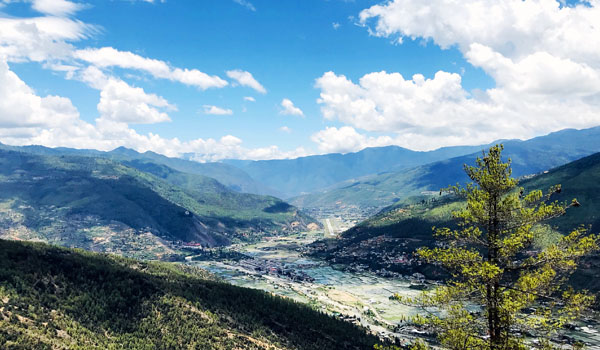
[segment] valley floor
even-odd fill
[[[309,304],[314,308],[368,328],[382,339],[397,339],[402,345],[417,337],[425,337],[430,336],[427,332],[412,325],[406,320],[420,311],[416,308],[403,305],[389,298],[396,293],[406,296],[416,295],[421,287],[433,286],[433,282],[419,281],[411,277],[401,278],[385,278],[368,271],[358,272],[345,271],[307,257],[302,254],[306,246],[316,240],[325,237],[330,238],[340,232],[337,227],[346,223],[339,218],[330,217],[323,219],[324,230],[298,234],[285,237],[266,238],[259,243],[235,245],[230,249],[241,254],[234,260],[229,259],[193,261],[194,257],[188,257],[187,263],[207,270],[235,285],[263,290]],[[589,345],[588,349],[600,350],[600,333],[595,330],[600,326],[596,323],[592,328],[585,328],[585,331],[574,331],[568,335],[574,339],[581,340]]]
[[[410,288],[411,281],[396,279],[386,279],[370,273],[354,273],[342,271],[301,255],[302,247],[325,235],[331,236],[330,229],[325,231],[298,234],[286,237],[279,237],[253,244],[236,246],[231,248],[249,257],[238,261],[227,260],[217,261],[188,261],[188,263],[205,269],[236,285],[263,290],[309,304],[314,308],[366,327],[382,338],[397,338],[409,340],[421,332],[417,329],[410,327],[400,329],[397,325],[410,316],[415,314],[417,310],[389,299],[394,293],[415,294],[419,291]]]

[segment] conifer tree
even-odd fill
[[[416,323],[432,326],[444,348],[460,350],[475,349],[498,350],[529,349],[533,344],[526,344],[525,334],[534,334],[538,341],[535,346],[545,349],[554,349],[550,338],[566,324],[579,318],[595,300],[588,292],[576,292],[566,285],[567,278],[576,269],[580,258],[599,249],[599,237],[590,234],[583,228],[576,228],[556,242],[544,248],[537,248],[534,244],[543,222],[564,214],[568,208],[579,206],[579,202],[561,203],[550,198],[561,191],[560,185],[553,186],[546,194],[537,189],[526,194],[511,175],[510,160],[504,164],[501,159],[502,145],[496,145],[476,161],[476,166],[465,166],[465,170],[472,183],[465,187],[455,186],[449,190],[466,199],[466,208],[452,214],[459,224],[456,229],[443,228],[433,229],[439,244],[433,248],[419,248],[417,255],[426,262],[436,264],[447,270],[451,276],[445,285],[414,298],[395,296],[402,302],[420,306],[427,312],[415,318]]]

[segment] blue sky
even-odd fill
[[[442,0],[421,4],[409,1],[273,0],[135,1],[0,0],[0,56],[7,66],[3,70],[5,86],[16,86],[1,97],[31,105],[23,111],[13,106],[0,106],[0,142],[108,149],[122,145],[176,156],[193,152],[198,160],[283,158],[319,153],[356,151],[364,147],[394,144],[414,149],[430,149],[443,146],[488,142],[500,138],[527,138],[568,127],[584,128],[600,124],[598,113],[600,90],[599,30],[598,3],[573,3],[568,6],[549,0],[506,1],[466,0],[462,5]],[[236,80],[235,74],[251,77],[244,85]],[[586,20],[593,29],[582,33]]]

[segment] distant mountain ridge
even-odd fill
[[[291,203],[301,207],[335,207],[350,205],[355,205],[365,207],[384,207],[412,196],[418,195],[424,191],[436,191],[451,184],[462,183],[468,181],[463,170],[463,164],[473,164],[474,160],[486,146],[477,146],[477,152],[464,155],[399,171],[393,171],[357,178],[336,184],[323,191],[297,197],[290,200]],[[600,127],[581,130],[568,129],[524,141],[516,140],[501,141],[505,148],[504,157],[512,159],[513,176],[518,177],[541,172],[567,163],[600,151]]]
[[[273,195],[282,198],[301,197],[293,201],[298,205],[330,205],[340,200],[346,204],[357,204],[352,200],[346,200],[355,194],[343,193],[337,194],[339,189],[350,186],[360,188],[363,182],[370,183],[411,182],[407,188],[415,188],[406,195],[412,195],[422,190],[434,190],[438,183],[427,180],[427,176],[419,181],[412,175],[402,173],[418,172],[416,167],[425,166],[420,171],[436,172],[435,177],[444,182],[458,180],[460,171],[441,177],[437,174],[453,170],[445,168],[444,162],[460,161],[474,159],[477,153],[493,144],[502,143],[506,145],[506,153],[513,158],[515,173],[521,175],[539,172],[585,156],[600,150],[600,126],[581,130],[567,129],[528,140],[500,140],[486,145],[446,147],[426,152],[414,151],[396,146],[366,148],[358,152],[343,154],[338,153],[285,159],[251,161],[230,159],[212,163],[201,163],[185,159],[168,157],[149,151],[142,153],[123,147],[107,152],[61,148],[49,148],[41,146],[25,146],[20,148],[32,153],[86,155],[121,160],[148,160],[165,165],[182,172],[213,177],[226,186],[238,192]],[[382,201],[375,200],[377,206],[390,204],[389,200],[403,199],[406,194],[394,195]],[[373,186],[373,192],[388,191]],[[0,148],[13,149],[0,143]],[[401,174],[395,180],[393,173]],[[374,202],[367,196],[366,201]],[[401,189],[396,185],[392,186],[396,189]]]
[[[238,167],[257,181],[283,192],[285,198],[316,191],[352,178],[389,171],[397,171],[436,161],[471,153],[481,149],[481,146],[465,146],[447,147],[425,152],[411,150],[397,146],[366,148],[358,152],[343,154],[338,153],[310,156],[293,159],[267,160],[252,161],[246,160],[226,160],[222,162]]]

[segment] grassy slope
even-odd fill
[[[420,246],[432,244],[432,226],[452,226],[451,213],[461,207],[463,203],[450,197],[440,197],[434,196],[435,201],[422,203],[418,199],[411,204],[397,204],[385,209],[380,213],[345,232],[342,239],[331,246],[329,251],[318,253],[323,256],[331,259],[336,252],[351,251],[367,240],[379,236],[384,235],[402,240],[406,239],[410,240],[404,250],[411,251]],[[539,189],[547,190],[551,185],[562,184],[562,193],[553,198],[560,201],[569,201],[575,197],[581,203],[581,207],[569,209],[567,214],[549,222],[553,232],[567,233],[571,229],[580,225],[591,226],[591,232],[600,233],[600,152],[551,170],[546,173],[520,183],[526,190]],[[600,290],[600,281],[593,277],[600,268],[600,259],[596,257],[585,262],[588,266],[583,268],[576,282],[594,290]],[[389,267],[372,260],[361,262],[370,265],[374,268]],[[377,249],[392,250],[399,248],[392,244]],[[336,259],[340,262],[345,263],[353,260]],[[404,272],[399,266],[398,271]]]
[[[294,302],[259,291],[237,287],[216,281],[201,271],[162,263],[151,263],[54,247],[37,243],[26,243],[0,240],[0,344],[3,349],[178,349],[371,349],[376,340],[351,324],[339,321]]]
[[[256,233],[288,227],[292,221],[310,220],[297,213],[296,209],[275,198],[235,193],[212,179],[201,176],[181,173],[163,166],[154,166],[166,173],[167,181],[149,173],[103,158],[68,156],[45,156],[9,151],[0,151],[0,198],[4,201],[11,201],[13,209],[19,209],[26,217],[25,226],[36,229],[47,224],[36,215],[41,208],[64,208],[65,219],[73,215],[94,215],[104,220],[119,221],[139,231],[148,227],[166,238],[200,242],[212,245],[227,244],[232,238],[240,238],[239,233],[243,231]],[[193,215],[184,215],[187,209]],[[173,184],[180,183],[181,187]]]

